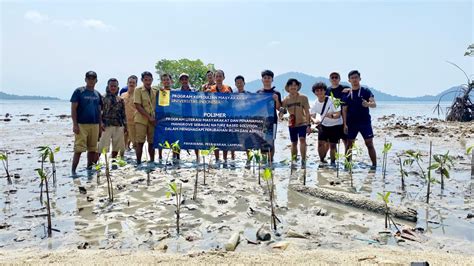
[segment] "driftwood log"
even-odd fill
[[[385,207],[384,202],[380,201],[376,201],[365,197],[360,195],[345,192],[335,191],[328,189],[317,187],[308,187],[301,185],[292,185],[291,188],[296,191],[313,196],[327,200],[343,204],[357,208],[368,210],[377,213],[381,214],[385,214]],[[415,222],[417,221],[417,211],[412,209],[406,208],[399,206],[390,206],[390,212],[393,217],[404,220]]]

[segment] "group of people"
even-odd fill
[[[145,70],[141,75],[142,86],[138,87],[138,77],[133,75],[128,78],[126,87],[120,90],[117,78],[110,78],[107,82],[106,92],[103,97],[95,88],[97,81],[97,74],[93,71],[88,71],[85,75],[85,86],[76,89],[71,98],[71,115],[73,123],[73,131],[75,135],[72,174],[75,175],[81,154],[87,151],[87,169],[97,162],[102,151],[108,152],[112,143],[111,157],[123,156],[125,150],[131,147],[135,150],[137,166],[141,164],[144,144],[147,143],[148,161],[154,164],[155,150],[153,143],[156,123],[155,110],[159,91],[172,90],[172,75],[165,73],[160,75],[160,88],[152,87],[153,74]],[[312,133],[311,124],[316,124],[318,129],[318,152],[321,163],[327,163],[326,156],[330,152],[330,163],[334,166],[336,158],[336,145],[342,140],[348,155],[359,132],[364,139],[372,164],[372,168],[376,168],[376,154],[373,142],[373,134],[369,109],[376,107],[374,96],[369,89],[360,85],[360,74],[357,70],[351,71],[348,76],[351,87],[345,87],[340,84],[340,74],[336,72],[330,74],[331,87],[327,87],[325,83],[319,82],[312,86],[312,91],[317,98],[311,107],[307,96],[299,92],[302,85],[297,79],[292,78],[286,83],[285,90],[288,94],[283,100],[280,93],[273,85],[274,73],[268,69],[261,72],[262,88],[255,93],[271,93],[275,103],[274,118],[274,131],[280,119],[287,113],[289,114],[288,123],[291,145],[292,164],[296,161],[299,142],[302,168],[306,168],[306,136]],[[225,74],[222,70],[210,71],[206,73],[207,82],[197,89],[191,87],[188,74],[182,73],[179,77],[180,91],[188,91],[218,93],[250,93],[245,90],[245,78],[240,75],[234,78],[236,92],[229,86],[224,84]],[[262,151],[273,161],[274,145]],[[215,150],[216,165],[220,163],[220,150]],[[224,163],[227,163],[228,151],[222,151]],[[199,150],[195,150],[196,160],[199,164],[200,159]],[[179,151],[174,151],[174,159],[180,160]],[[235,154],[232,150],[230,159],[235,160]],[[162,150],[158,149],[160,161],[162,159]]]

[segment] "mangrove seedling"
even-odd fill
[[[114,198],[113,191],[112,178],[111,180],[110,173],[109,160],[106,149],[104,148],[102,151],[103,156],[104,154],[105,162],[105,173],[107,182],[107,186],[109,201],[112,202],[113,202]]]
[[[402,157],[401,159],[402,155],[398,155],[400,171],[401,179],[401,187],[404,192],[405,188],[405,177],[409,176],[408,175],[408,172],[403,168]]]
[[[471,154],[471,176],[474,176],[474,155],[473,148],[474,150],[474,145],[471,146],[466,149],[466,153],[467,155]]]
[[[273,230],[277,230],[277,228],[276,221],[280,222],[275,213],[274,200],[274,186],[273,175],[272,171],[270,167],[266,167],[264,171],[263,176],[263,180],[266,181],[267,188],[269,195],[270,206],[271,212],[271,226]]]
[[[56,166],[55,157],[54,155],[60,151],[60,147],[57,147],[53,149],[51,147],[47,146],[41,146],[37,148],[41,155],[41,160],[42,166],[46,160],[47,159],[48,159],[51,165],[53,181],[54,185],[56,182]]]
[[[178,236],[180,233],[180,212],[182,201],[182,185],[183,184],[179,183],[179,187],[175,182],[172,182],[168,184],[168,190],[166,193],[166,197],[169,198],[172,196],[174,197],[176,201],[175,205],[176,209],[175,211],[176,215],[176,226]]]
[[[196,169],[195,180],[194,186],[193,197],[192,199],[195,201],[197,198],[197,193],[198,181],[198,177],[199,169]]]
[[[441,189],[444,189],[444,177],[448,178],[449,180],[450,175],[449,171],[454,164],[453,161],[453,157],[449,155],[449,151],[448,151],[444,154],[437,154],[433,156],[433,160],[434,159],[436,163],[433,164],[434,170],[438,171],[440,172],[441,182]]]
[[[378,197],[382,200],[383,200],[385,207],[385,228],[388,229],[390,222],[394,225],[398,233],[400,231],[396,224],[391,216],[389,205],[388,205],[390,201],[389,199],[391,192],[382,193],[378,192]]]
[[[5,170],[8,184],[12,184],[11,176],[10,175],[9,171],[8,156],[7,152],[1,153],[0,154],[0,159],[2,162],[4,169]]]
[[[205,150],[201,150],[200,152],[203,157],[203,180],[204,186],[206,183],[206,157],[207,157],[211,154],[216,150],[219,149],[214,146],[211,146],[209,149]],[[209,170],[209,164],[210,158],[208,161],[208,167],[207,167]]]
[[[40,178],[41,182],[45,184],[45,189],[46,199],[45,203],[47,210],[47,225],[48,237],[52,237],[52,231],[51,212],[51,207],[49,194],[48,175],[43,169],[37,169],[37,173]],[[42,198],[42,195],[40,195],[40,198]],[[40,193],[43,194],[42,190]]]
[[[162,144],[160,144],[158,145],[165,149],[169,149],[168,150],[167,156],[165,162],[165,166],[164,170],[166,173],[168,164],[170,154],[172,153],[175,154],[179,154],[180,152],[179,140],[176,141],[170,144],[168,141],[166,141]]]
[[[99,162],[97,162],[97,163],[93,165],[94,169],[96,170],[97,180],[97,181],[98,186],[100,182],[100,178],[101,170],[103,166],[103,164]]]
[[[252,161],[253,167],[253,174],[255,174],[255,169],[257,165],[258,169],[258,182],[259,186],[261,184],[260,179],[261,179],[260,168],[261,170],[262,155],[260,151],[261,150],[249,150],[247,159],[248,161]]]
[[[388,157],[388,153],[391,149],[392,147],[392,143],[390,142],[386,142],[386,140],[385,140],[383,149],[382,154],[383,152],[382,172],[383,177],[384,179],[386,175],[387,165]]]

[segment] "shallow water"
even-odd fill
[[[129,165],[111,172],[114,183],[115,201],[108,204],[104,173],[98,186],[95,174],[88,176],[84,170],[78,179],[69,178],[69,171],[73,140],[70,119],[57,116],[69,112],[69,103],[61,101],[56,102],[2,101],[1,112],[13,114],[12,122],[1,122],[1,148],[10,152],[10,171],[21,175],[12,185],[6,185],[6,179],[1,179],[2,189],[0,196],[0,224],[7,224],[8,228],[0,229],[0,246],[9,249],[34,248],[55,249],[61,247],[75,248],[86,241],[92,248],[150,249],[165,240],[171,252],[184,252],[195,250],[221,249],[233,232],[242,231],[244,236],[253,241],[257,230],[263,225],[269,227],[270,213],[267,192],[264,185],[259,187],[257,174],[244,169],[244,153],[239,153],[236,169],[211,169],[206,178],[207,184],[202,185],[202,170],[199,174],[198,200],[191,200],[196,170],[191,164],[193,157],[183,152],[184,163],[180,169],[172,168],[165,172],[159,167],[151,173],[151,185],[147,186],[146,173]],[[288,240],[285,235],[288,229],[310,234],[308,239],[291,239],[292,243],[302,249],[325,248],[349,248],[370,243],[383,229],[383,216],[300,194],[287,188],[292,184],[305,182],[307,186],[317,186],[360,194],[377,200],[377,192],[392,191],[391,202],[418,210],[419,221],[415,224],[399,221],[407,225],[426,228],[427,243],[400,243],[410,248],[440,247],[441,242],[445,249],[472,254],[474,221],[465,218],[473,208],[472,194],[473,182],[469,173],[469,162],[463,155],[463,148],[473,140],[438,137],[435,141],[435,154],[449,149],[454,156],[460,156],[441,196],[439,185],[434,184],[429,207],[424,202],[424,184],[420,177],[411,174],[406,180],[407,188],[403,194],[400,187],[398,162],[394,154],[410,148],[428,151],[429,137],[411,138],[393,138],[399,132],[383,130],[386,120],[377,119],[393,113],[399,114],[431,116],[420,111],[429,109],[427,104],[380,103],[373,116],[377,127],[375,145],[380,151],[385,137],[395,145],[390,153],[387,174],[384,182],[380,169],[375,173],[369,173],[367,156],[364,151],[353,159],[358,163],[353,175],[354,187],[349,187],[349,174],[341,168],[337,178],[335,169],[319,167],[316,149],[317,141],[314,135],[308,138],[308,166],[305,172],[298,168],[293,174],[286,162],[289,158],[288,133],[284,124],[280,124],[275,159],[276,213],[281,222],[272,236],[272,240]],[[44,144],[62,147],[57,155],[58,179],[56,185],[51,187],[52,193],[53,227],[58,230],[51,239],[45,239],[45,210],[39,202],[39,182],[33,169],[40,167],[38,152],[33,147]],[[166,199],[167,184],[173,179],[188,180],[183,184],[184,200],[181,219],[181,237],[176,237],[173,199]],[[267,244],[255,245],[242,243],[238,250],[271,250]],[[427,123],[423,118],[408,120],[398,119],[407,123]],[[322,208],[328,212],[326,216],[315,215]],[[79,193],[79,185],[87,189],[87,194]],[[331,181],[339,181],[340,185],[330,185]],[[127,153],[128,158],[134,157],[132,153]]]

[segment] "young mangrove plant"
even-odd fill
[[[40,179],[42,184],[44,183],[45,184],[45,188],[46,200],[44,203],[46,205],[47,213],[47,227],[48,237],[52,237],[52,231],[51,212],[51,206],[49,194],[48,174],[42,169],[37,169],[37,173]],[[43,191],[39,192],[41,193],[40,198],[42,198]]]
[[[252,162],[253,168],[253,174],[255,174],[255,168],[258,167],[258,183],[260,186],[261,182],[261,169],[262,155],[260,151],[261,150],[249,150],[248,153],[247,160]]]
[[[474,145],[471,146],[466,149],[466,153],[467,155],[471,154],[471,177],[474,176],[474,155],[473,148],[474,150]]]
[[[396,224],[391,216],[389,205],[388,205],[390,201],[389,199],[391,192],[382,193],[378,192],[378,197],[384,202],[385,208],[385,228],[388,229],[391,223],[394,225],[398,233],[400,231]]]
[[[37,148],[41,155],[41,162],[43,165],[47,158],[48,159],[51,165],[53,181],[54,184],[56,184],[56,169],[55,154],[59,152],[60,151],[60,147],[57,147],[53,149],[51,147],[47,146],[41,146]]]
[[[0,153],[0,159],[2,162],[4,170],[5,170],[8,184],[12,184],[11,175],[10,177],[9,169],[8,158],[8,154],[7,152],[4,152]]]
[[[176,219],[176,226],[178,236],[180,233],[180,212],[182,201],[182,184],[177,185],[175,182],[172,182],[168,184],[168,190],[166,193],[166,197],[169,198],[172,196],[174,197],[176,202],[175,204],[176,210],[175,209]]]
[[[272,171],[270,167],[266,167],[264,171],[263,176],[263,180],[266,181],[267,188],[269,196],[270,205],[271,213],[271,226],[273,230],[277,230],[277,226],[276,221],[280,222],[280,221],[276,215],[275,211],[274,202],[274,182],[273,175]]]
[[[166,141],[162,144],[158,144],[164,149],[168,149],[167,157],[166,157],[164,170],[166,173],[169,160],[170,155],[172,152],[174,157],[174,154],[178,154],[180,153],[180,149],[179,140],[176,141],[170,144],[168,141]]]
[[[405,177],[409,176],[408,175],[408,173],[403,167],[402,158],[403,154],[399,154],[401,155],[398,155],[400,171],[401,179],[401,187],[404,192],[405,189]]]
[[[385,179],[387,167],[388,156],[388,152],[390,151],[392,147],[392,143],[385,140],[383,149],[382,154],[383,154],[382,171],[383,178]]]
[[[197,195],[198,181],[198,176],[199,170],[197,167],[195,177],[194,189],[193,194],[193,198],[191,198],[195,201],[197,199]]]
[[[441,188],[442,189],[444,189],[444,177],[448,178],[449,180],[450,176],[449,170],[454,166],[453,157],[449,155],[449,151],[448,151],[444,154],[436,154],[432,157],[436,163],[433,164],[434,171],[435,170],[440,172]]]
[[[112,180],[110,174],[110,169],[109,160],[106,149],[104,148],[102,151],[103,156],[104,154],[105,162],[105,172],[107,183],[107,188],[109,200],[111,202],[113,202],[114,198],[113,187]]]
[[[204,186],[206,183],[206,157],[208,158],[210,154],[212,154],[215,150],[219,149],[214,146],[211,146],[209,149],[205,150],[201,150],[200,152],[203,158],[203,180]],[[209,163],[210,159],[208,159],[207,169],[208,168],[209,170]]]
[[[103,165],[102,163],[98,162],[93,165],[93,166],[96,172],[97,181],[97,185],[101,184],[100,183],[100,178],[101,172]]]

